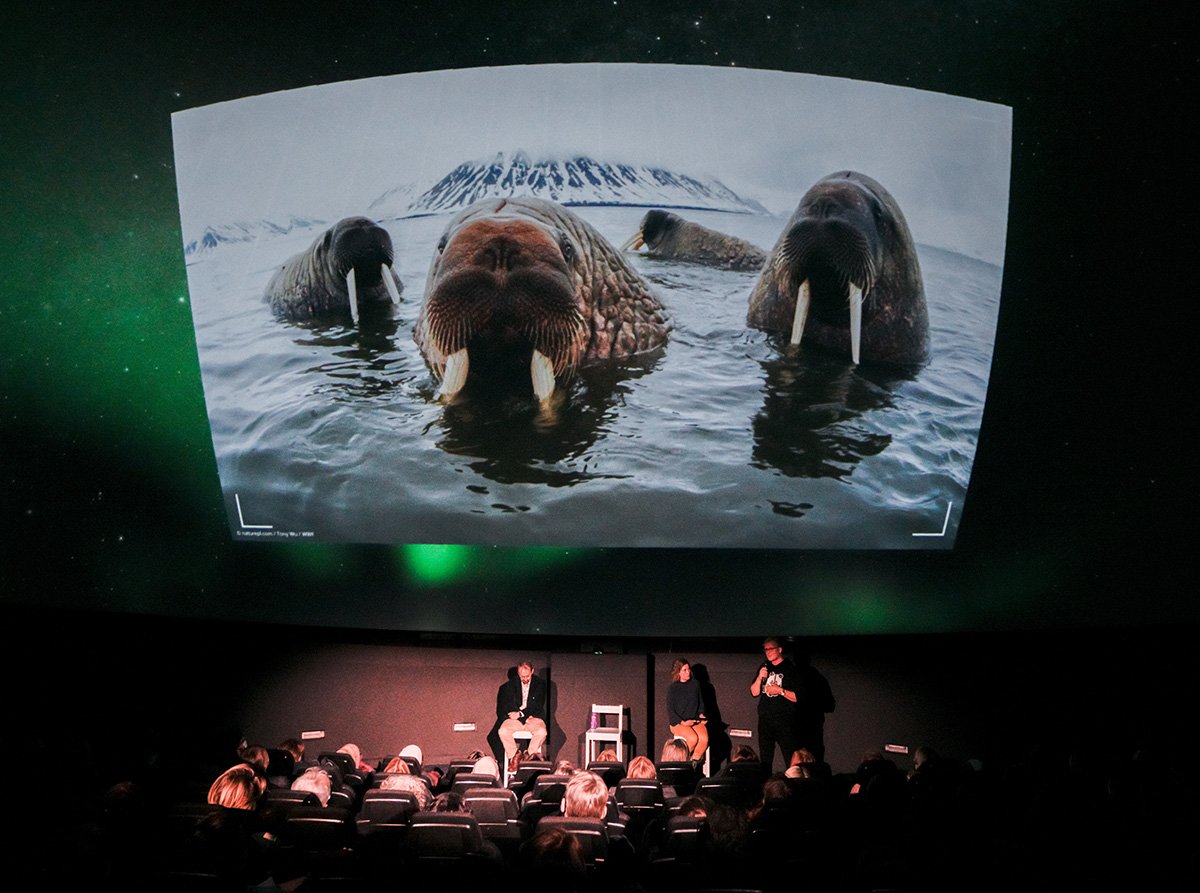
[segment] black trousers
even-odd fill
[[[783,754],[783,768],[787,769],[794,751],[800,747],[798,726],[795,717],[786,715],[778,716],[759,714],[758,730],[760,753],[760,759],[769,770],[773,766],[775,748],[777,743]]]

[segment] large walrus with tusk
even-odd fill
[[[748,326],[768,331],[788,333],[790,344],[813,345],[851,357],[852,362],[916,365],[927,363],[930,355],[928,313],[917,255],[905,218],[892,196],[876,181],[852,170],[823,177],[804,195],[775,246],[751,294],[747,319]]]
[[[671,325],[664,309],[647,284],[594,228],[560,205],[538,198],[490,198],[471,205],[450,222],[437,246],[428,277],[424,301],[413,336],[431,370],[442,380],[439,396],[449,398],[460,392],[472,376],[518,375],[531,382],[534,395],[543,402],[552,395],[557,384],[582,363],[609,358],[625,358],[665,345]]]
[[[712,230],[667,211],[654,208],[645,214],[635,235],[622,245],[622,250],[638,250],[644,243],[649,257],[684,261],[740,271],[759,271],[768,257],[762,249],[744,240]]]
[[[357,324],[361,304],[399,303],[402,282],[392,268],[394,257],[392,242],[386,230],[365,217],[350,217],[340,221],[324,233],[305,251],[292,257],[276,271],[266,288],[264,297],[278,317],[296,320],[319,318],[348,313]]]

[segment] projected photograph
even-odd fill
[[[190,300],[215,454],[232,535],[239,540],[581,546],[951,549],[968,490],[987,388],[1001,288],[1009,185],[1011,109],[995,104],[885,85],[781,72],[668,65],[576,64],[439,71],[324,85],[190,109],[173,115],[176,171]]]

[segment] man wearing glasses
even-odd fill
[[[782,750],[785,769],[793,752],[800,747],[796,705],[799,680],[797,667],[790,659],[783,656],[782,647],[776,638],[767,638],[762,645],[765,657],[750,688],[750,694],[758,700],[758,740],[761,760],[768,767],[772,767],[776,745]]]

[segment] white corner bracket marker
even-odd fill
[[[252,529],[269,530],[273,529],[273,525],[261,524],[248,524],[245,522],[239,495],[235,492],[235,503],[237,508],[239,519],[239,525],[241,529]]]
[[[913,532],[911,535],[915,537],[944,537],[948,528],[948,523],[953,503],[951,500],[948,504],[942,528],[939,532]]]

